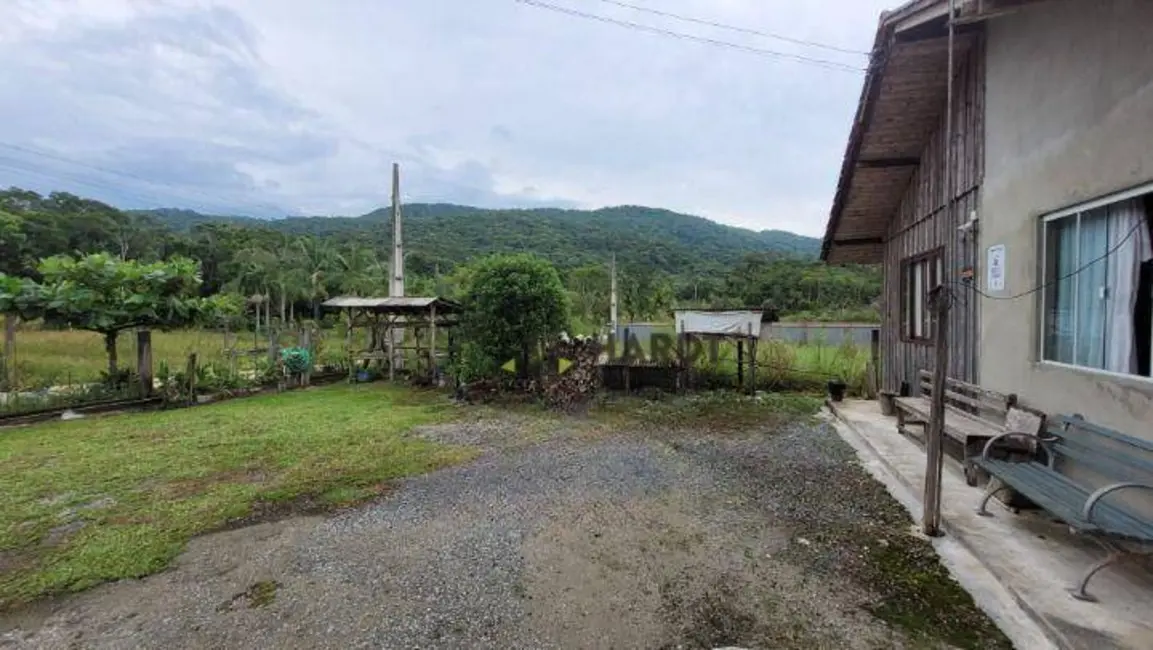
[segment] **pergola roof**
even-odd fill
[[[322,307],[334,309],[357,309],[384,314],[412,314],[428,312],[435,305],[438,314],[449,314],[461,312],[462,306],[458,303],[441,297],[370,297],[340,296],[329,299],[322,303]]]

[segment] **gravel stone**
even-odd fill
[[[882,489],[861,489],[871,479],[856,465],[855,456],[827,425],[808,423],[735,435],[620,432],[605,436],[567,435],[563,418],[543,428],[529,416],[511,414],[499,421],[473,421],[427,428],[414,433],[444,442],[478,446],[488,451],[472,463],[409,479],[377,501],[332,517],[301,517],[198,537],[168,571],[138,581],[124,581],[10,614],[0,625],[1,648],[718,648],[895,648],[927,646],[866,611],[878,598],[871,585],[838,572],[862,552],[860,544],[821,533],[885,520],[896,506]],[[899,525],[878,526],[889,540],[905,534]],[[259,606],[243,606],[260,593]]]

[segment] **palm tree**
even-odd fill
[[[273,270],[276,264],[276,255],[261,246],[253,246],[238,251],[233,261],[233,280],[228,283],[228,289],[249,297],[249,302],[255,303],[256,315],[256,330],[260,328],[261,316],[260,311],[263,304],[265,312],[265,326],[269,326],[271,319],[271,289],[273,285]]]
[[[338,254],[327,240],[314,237],[303,237],[296,242],[300,255],[301,268],[304,274],[303,283],[304,297],[311,303],[314,320],[319,320],[320,303],[329,297],[328,287],[332,279],[337,273],[339,267]]]
[[[363,247],[353,243],[347,251],[336,256],[336,280],[342,293],[359,296],[387,294],[388,280],[387,264],[382,263],[371,248]]]

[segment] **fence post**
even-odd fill
[[[624,349],[622,357],[624,364],[624,387],[626,395],[631,393],[631,374],[630,369],[631,365],[630,342],[630,327],[624,327]]]
[[[188,384],[188,401],[189,405],[196,405],[197,365],[197,353],[193,352],[188,357],[185,373],[186,380]]]
[[[270,365],[275,365],[277,361],[279,341],[276,329],[272,325],[270,316],[267,323],[267,327],[269,342],[268,349],[269,361]]]
[[[153,369],[151,335],[151,331],[146,329],[137,331],[137,371],[142,397],[150,397],[153,392]]]
[[[678,371],[677,380],[677,391],[680,392],[686,389],[687,372],[686,365],[687,360],[686,356],[684,326],[683,320],[681,320],[679,330],[675,327],[677,339]]]
[[[738,390],[747,388],[744,379],[744,341],[738,338],[737,343],[737,359],[738,381]]]
[[[0,389],[14,391],[17,384],[15,356],[15,338],[19,317],[13,313],[5,316],[5,328],[3,350],[3,356],[0,360]]]
[[[430,307],[429,342],[429,363],[430,375],[433,387],[439,385],[439,373],[437,355],[437,319],[436,304],[434,301]]]
[[[300,382],[301,386],[309,386],[312,372],[315,362],[313,349],[312,332],[311,328],[306,326],[301,331],[301,336],[300,347],[304,348],[307,352],[309,357],[309,361],[300,378]]]
[[[749,363],[749,395],[755,395],[756,391],[756,376],[757,350],[758,338],[754,336],[751,323],[749,323],[748,330],[750,354]]]
[[[447,338],[448,356],[448,364],[453,376],[454,389],[459,390],[461,384],[459,368],[456,367],[457,358],[456,349],[456,343],[453,328],[448,328],[446,334]]]

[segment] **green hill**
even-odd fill
[[[414,295],[451,295],[465,287],[468,271],[457,266],[489,253],[529,252],[550,259],[559,269],[569,291],[575,320],[585,323],[600,323],[609,311],[609,259],[616,255],[622,314],[627,319],[664,318],[674,305],[742,306],[768,304],[783,314],[805,314],[807,318],[871,318],[881,285],[880,269],[868,267],[830,267],[816,260],[818,240],[780,231],[755,231],[722,225],[700,217],[646,207],[622,206],[589,211],[556,209],[496,210],[445,204],[405,205],[406,282]],[[342,293],[379,294],[388,285],[386,264],[392,251],[388,210],[377,210],[358,217],[294,217],[274,220],[208,215],[184,209],[128,211],[61,191],[44,196],[17,187],[0,191],[0,273],[36,277],[39,260],[57,254],[105,253],[148,261],[183,255],[200,261],[205,295],[221,291],[273,296],[287,318],[298,308],[314,314],[318,298]]]
[[[614,252],[624,264],[642,266],[676,275],[691,271],[730,267],[751,253],[777,253],[804,258],[816,257],[820,240],[777,230],[756,231],[723,225],[704,218],[658,209],[635,206],[620,206],[589,211],[542,208],[515,210],[495,210],[447,204],[411,204],[403,206],[406,247],[426,260],[452,265],[488,252],[532,252],[547,257],[563,268],[605,261]],[[270,229],[291,234],[307,234],[340,240],[353,239],[366,244],[385,245],[390,241],[389,210],[379,209],[358,217],[293,217],[271,220],[205,215],[187,210],[164,209],[146,212],[175,231],[187,231],[202,223],[222,223]]]

